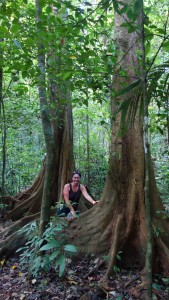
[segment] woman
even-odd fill
[[[63,194],[66,205],[67,205],[65,213],[67,215],[70,211],[74,219],[75,217],[76,219],[76,213],[81,195],[82,193],[86,200],[87,200],[94,205],[99,201],[97,201],[93,200],[91,196],[88,193],[85,186],[81,184],[80,185],[81,173],[77,170],[73,172],[72,177],[72,182],[64,185]]]

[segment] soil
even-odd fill
[[[63,277],[59,278],[57,270],[53,270],[36,278],[28,278],[28,270],[22,270],[20,266],[19,257],[16,255],[6,261],[0,260],[1,267],[0,272],[0,300],[12,300],[16,299],[25,300],[58,300],[62,299],[77,300],[85,300],[114,299],[119,300],[130,299],[128,300],[137,299],[145,299],[144,297],[145,285],[141,281],[139,270],[132,268],[123,269],[119,270],[110,278],[108,286],[105,286],[100,282],[105,272],[105,266],[98,267],[99,259],[92,255],[85,256],[81,259],[69,261]],[[169,278],[164,278],[158,275],[154,276],[153,291],[153,299],[169,299]]]

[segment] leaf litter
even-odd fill
[[[145,284],[141,282],[139,270],[135,268],[122,270],[110,277],[107,287],[101,285],[100,283],[105,273],[106,269],[104,265],[98,268],[95,267],[99,259],[93,255],[87,255],[81,259],[74,259],[70,262],[67,265],[65,273],[63,277],[59,278],[58,273],[52,268],[49,273],[40,276],[37,278],[28,278],[28,272],[21,269],[18,254],[0,264],[0,300],[7,300],[68,300],[102,300],[106,299],[113,300],[125,300],[144,299]],[[163,278],[158,275],[154,276],[153,291],[153,300],[160,299],[165,300],[169,299],[169,278]]]

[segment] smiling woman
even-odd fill
[[[94,205],[98,202],[94,200],[93,200],[91,196],[88,193],[85,186],[81,184],[80,183],[81,177],[81,173],[77,170],[73,172],[72,177],[71,183],[69,183],[65,184],[63,191],[64,200],[66,205],[60,210],[58,214],[61,215],[66,215],[70,213],[72,214],[72,218],[76,218],[76,213],[78,209],[78,206],[81,195],[82,193],[86,200],[87,200]]]

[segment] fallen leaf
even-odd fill
[[[17,268],[17,267],[18,266],[14,265],[10,268],[13,270]]]
[[[32,282],[32,284],[35,284],[37,280],[35,279],[33,279]]]
[[[6,260],[3,260],[0,262],[2,266],[4,265],[5,261]]]
[[[95,278],[92,277],[88,277],[88,280],[91,281]]]

